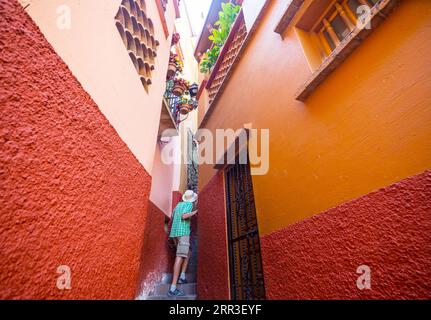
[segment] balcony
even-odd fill
[[[177,107],[182,97],[175,96],[172,92],[173,86],[173,81],[168,79],[165,92],[163,97],[161,118],[160,119],[159,136],[167,137],[172,136],[178,136],[178,127],[180,120],[180,116]],[[166,132],[164,131],[168,129],[172,129]]]
[[[192,84],[182,77],[184,63],[182,50],[179,43],[180,35],[175,32],[172,37],[168,69],[166,76],[166,88],[163,96],[158,137],[170,137],[178,135],[179,127],[180,123],[188,118],[189,113],[197,108],[197,104],[196,97],[198,87],[196,83]]]
[[[248,33],[245,22],[243,11],[241,10],[232,26],[231,30],[227,39],[220,52],[220,54],[207,80],[203,80],[201,84],[201,89],[198,95],[198,99],[202,93],[204,88],[207,92],[208,98],[206,108],[206,112],[202,119],[200,126],[204,126],[230,78],[235,66],[239,59],[245,45]]]
[[[179,114],[176,108],[180,98],[173,95],[171,90],[173,85],[170,86],[168,81],[166,92],[163,97],[162,103],[162,107],[160,121],[158,136],[161,137],[167,137],[178,136],[178,120]]]
[[[159,137],[166,137],[177,136],[180,123],[187,119],[189,113],[197,108],[198,103],[195,97],[197,93],[198,88],[197,84],[193,84],[187,88],[182,95],[178,96],[174,94],[175,88],[175,79],[169,79],[166,84],[166,89],[163,98],[159,130]],[[180,108],[185,105],[189,107],[185,109]]]

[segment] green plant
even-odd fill
[[[182,95],[181,98],[178,102],[177,106],[180,107],[183,105],[188,105],[192,106],[193,109],[196,109],[198,105],[198,104],[197,100],[192,97],[191,97],[189,93],[186,93]]]
[[[200,69],[202,73],[208,73],[215,64],[218,58],[220,53],[220,49],[225,43],[231,29],[232,25],[236,18],[241,8],[240,6],[229,3],[222,3],[222,9],[219,13],[219,19],[214,25],[218,27],[213,29],[211,34],[208,39],[213,42],[212,48],[208,50],[204,55],[201,62]]]
[[[170,64],[175,64],[177,68],[177,71],[181,73],[183,69],[183,63],[178,54],[172,53],[171,51],[169,61]]]
[[[229,3],[222,3],[222,11],[219,12],[219,21],[215,22],[215,26],[218,26],[218,29],[213,29],[212,34],[209,38],[214,44],[221,46],[224,44],[229,34],[232,25],[235,20],[237,15],[242,7]]]
[[[202,59],[200,66],[200,72],[205,73],[209,72],[212,67],[216,62],[220,54],[220,47],[215,45],[210,50],[209,48]]]
[[[184,95],[182,96],[181,97],[181,98],[179,102],[181,105],[184,104],[189,104],[190,102],[190,97],[186,96],[188,95]]]
[[[183,78],[177,77],[173,80],[173,85],[176,86],[180,86],[185,88],[185,90],[188,90],[189,86],[191,85],[189,81]]]

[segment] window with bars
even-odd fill
[[[312,73],[308,79],[299,87],[295,95],[296,99],[304,102],[325,79],[344,62],[357,47],[381,24],[385,21],[387,17],[397,6],[400,0],[321,0],[317,1],[309,0],[292,0],[276,27],[275,32],[282,34],[294,20],[294,30],[299,40]]]
[[[313,71],[318,69],[327,57],[330,57],[341,45],[346,43],[362,29],[361,26],[367,13],[378,12],[380,8],[388,5],[393,0],[322,0],[316,1],[304,2],[304,9],[295,24],[295,29],[305,53],[311,69]]]
[[[329,55],[350,33],[356,26],[359,14],[362,13],[361,6],[367,6],[369,9],[379,2],[379,0],[340,0],[334,1],[327,8],[322,16],[317,21],[310,31],[313,32],[317,35],[324,51],[325,55]]]

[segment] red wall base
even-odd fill
[[[0,87],[0,139],[2,147],[0,153],[1,196],[0,207],[0,299],[134,299],[138,290],[140,257],[146,220],[151,178],[123,142],[92,100],[43,36],[39,30],[17,1],[0,1],[0,28],[1,60]],[[61,290],[57,288],[57,269],[61,264],[71,267],[71,290]]]
[[[329,210],[264,237],[261,240],[267,295],[268,299],[431,299],[431,170],[410,178]],[[359,276],[356,272],[358,266],[366,264],[371,268],[371,290],[359,290],[356,283]]]
[[[173,191],[172,194],[172,213],[178,203],[181,201],[182,201],[182,193],[178,191]]]
[[[143,246],[141,252],[139,290],[139,294],[146,296],[157,282],[161,280],[162,273],[170,272],[174,262],[175,255],[175,251],[169,250],[168,243],[168,237],[165,231],[165,214],[153,203],[149,200],[148,209],[148,215],[145,227],[145,233]]]
[[[198,243],[199,247],[198,256],[198,285],[197,287],[199,299],[229,299],[230,295],[229,290],[226,232],[226,214],[224,205],[225,201],[224,196],[224,181],[222,173],[217,173],[199,194],[198,207]]]

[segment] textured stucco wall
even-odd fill
[[[431,171],[425,172],[336,207],[261,238],[262,249],[267,295],[269,299],[431,299]],[[357,267],[364,264],[371,268],[371,290],[359,290],[355,284],[359,276],[356,272]]]
[[[178,203],[181,201],[182,201],[182,193],[178,191],[173,191],[172,194],[172,213]]]
[[[147,218],[145,226],[145,232],[144,241],[141,253],[141,261],[139,291],[141,298],[146,296],[156,283],[161,280],[162,273],[167,272],[171,272],[171,268],[174,260],[174,251],[168,249],[168,237],[165,231],[165,215],[163,211],[158,208],[155,204],[149,201]]]
[[[97,298],[134,299],[137,290],[140,258],[151,178],[101,113],[98,107],[77,81],[22,8],[16,1],[1,1],[0,2],[0,43],[1,47],[0,98],[0,139],[1,143],[0,160],[1,189],[0,214],[0,299],[14,298],[83,299]],[[58,265],[68,265],[72,272],[72,289],[61,291],[56,286]]]
[[[166,75],[168,64],[171,40],[171,35],[166,39],[157,7],[157,1],[146,0],[146,15],[154,23],[155,37],[160,43],[155,61],[155,69],[152,73],[152,84],[147,93],[143,87],[118,31],[116,27],[114,18],[121,4],[122,0],[19,0],[24,6],[29,4],[26,10],[39,27],[46,38],[92,98],[123,140],[148,172],[152,175],[152,168],[157,137],[163,95],[166,85]],[[169,31],[173,30],[175,15],[173,1],[169,1],[167,11],[165,15]],[[57,23],[63,21],[65,7],[70,9],[71,27],[64,29],[58,27]]]
[[[222,173],[217,173],[210,181],[203,190],[199,192],[198,213],[198,242],[199,246],[198,259],[198,299],[229,299],[228,267],[227,260],[228,254],[227,250],[226,229],[226,218],[224,192],[224,179]]]
[[[282,0],[271,0],[260,24],[235,68],[205,127],[213,131],[222,128],[238,129],[251,122],[254,128],[270,128],[269,157],[270,164],[268,174],[261,176],[253,176],[253,183],[260,235],[265,235],[361,196],[431,168],[431,66],[429,62],[431,49],[431,0],[400,1],[399,5],[314,92],[304,103],[295,100],[293,96],[311,75],[306,56],[294,27],[301,14],[300,11],[282,37],[273,31],[288,1]],[[203,188],[215,173],[213,165],[205,164],[199,167],[199,183]],[[205,104],[200,104],[200,109],[205,109]]]

